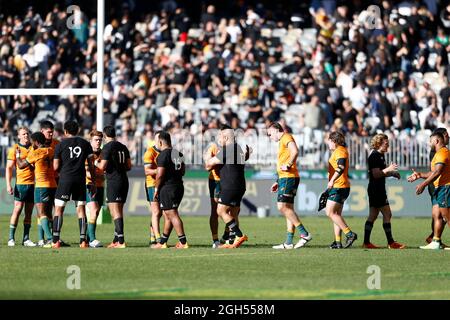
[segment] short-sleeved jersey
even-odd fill
[[[104,146],[101,154],[102,160],[107,160],[108,162],[105,170],[107,181],[123,181],[124,179],[128,179],[127,174],[127,163],[130,158],[130,154],[128,148],[123,144],[119,142],[114,140],[109,142]]]
[[[443,147],[437,151],[434,156],[431,163],[431,171],[435,171],[437,163],[438,164],[443,164],[444,166],[443,172],[441,174],[433,183],[435,187],[447,185],[450,185],[450,152],[447,147]]]
[[[220,181],[220,177],[219,168],[214,167],[210,172],[209,177],[210,180]],[[215,144],[214,143],[208,148],[207,153],[212,157],[216,156],[219,151],[219,147]]]
[[[59,176],[61,180],[86,180],[85,165],[86,159],[94,153],[90,143],[80,137],[71,137],[63,139],[60,143],[56,145],[55,150],[54,158],[61,160],[61,168],[60,166]]]
[[[290,157],[290,152],[288,148],[288,144],[295,141],[292,135],[287,133],[284,133],[281,138],[279,142],[278,154],[277,163],[277,172],[279,178],[284,178],[299,177],[298,169],[296,163],[291,166],[288,171],[282,171],[281,166],[287,165],[289,161]]]
[[[383,154],[373,149],[368,158],[368,169],[369,183],[369,187],[373,188],[378,189],[378,188],[383,189],[385,188],[385,178],[384,176],[380,178],[375,179],[372,173],[372,169],[378,168],[382,170],[386,168],[386,164],[385,159]]]
[[[220,149],[216,156],[220,161],[221,166],[220,171],[220,178],[221,176],[220,185],[222,190],[246,190],[245,171],[245,154],[239,144],[235,143],[223,147]]]
[[[342,146],[338,146],[334,151],[331,156],[329,160],[329,166],[328,170],[329,176],[330,181],[335,172],[338,167],[338,159],[345,159],[345,168],[343,173],[336,180],[332,188],[350,188],[350,183],[348,175],[349,163],[349,156],[347,148]]]
[[[169,148],[162,151],[156,159],[157,163],[157,167],[161,167],[165,168],[165,174],[161,183],[160,188],[164,185],[176,185],[183,184],[182,176],[183,177],[182,171],[182,167],[184,162],[184,157],[182,153],[177,150],[172,148]]]
[[[104,182],[105,178],[103,170],[102,170],[97,167],[95,167],[96,177],[96,187],[104,187]],[[85,163],[86,171],[86,185],[92,185],[92,178],[88,177],[87,173],[89,170],[88,166],[88,162],[87,159]],[[101,150],[97,150],[99,151],[93,153],[93,156],[92,161],[101,161]]]
[[[57,186],[55,176],[55,172],[53,167],[54,149],[49,147],[45,147],[31,150],[26,158],[26,162],[34,166],[35,178],[35,187],[46,188],[56,188]]]
[[[28,155],[29,151],[33,149],[30,145],[26,146],[19,144],[14,144],[8,152],[7,159],[15,162],[16,170],[16,184],[21,185],[33,185],[35,180],[33,168],[28,166],[24,169],[20,169],[17,164],[16,157],[16,150],[18,146],[20,150],[21,160],[25,160]]]
[[[147,149],[145,153],[143,158],[144,166],[149,166],[152,168],[150,169],[155,169],[157,167],[156,162],[157,158],[160,153],[160,151],[156,146],[152,146]],[[146,185],[147,187],[151,187],[155,186],[155,177],[154,177],[150,175],[146,175]]]

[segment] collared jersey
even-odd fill
[[[17,164],[16,157],[16,151],[17,147],[19,147],[22,161],[26,159],[29,153],[32,148],[31,146],[24,146],[20,144],[14,144],[8,152],[7,160],[14,161],[16,166],[16,184],[21,185],[33,185],[35,181],[34,173],[33,169],[29,166],[23,169],[20,169]]]
[[[329,176],[329,181],[337,170],[338,166],[338,159],[345,159],[345,168],[343,173],[336,180],[332,188],[350,188],[350,183],[348,175],[349,163],[349,156],[347,148],[343,146],[338,146],[334,151],[331,156],[329,160],[329,166],[328,170]]]
[[[53,168],[54,149],[49,147],[45,147],[32,150],[27,156],[26,160],[29,164],[34,166],[35,178],[35,187],[46,188],[56,188],[57,186],[55,178],[55,172]]]
[[[447,185],[450,185],[450,152],[448,148],[447,147],[443,147],[437,151],[434,156],[431,163],[431,171],[434,171],[437,164],[443,164],[444,166],[443,172],[441,174],[433,183],[435,187]]]
[[[143,158],[144,166],[149,165],[150,165],[153,170],[157,167],[156,160],[160,153],[160,151],[156,146],[152,146],[147,149],[145,153]],[[147,175],[146,178],[146,185],[147,187],[151,187],[155,186],[155,177],[151,176],[152,175]]]
[[[215,168],[212,169],[209,174],[209,179],[212,180],[216,181],[220,181],[220,176],[219,169],[215,167]],[[219,151],[219,149],[217,145],[215,144],[213,144],[208,148],[207,153],[212,157],[216,156]]]
[[[103,170],[102,170],[95,166],[96,178],[96,187],[104,187],[104,184],[105,178]],[[94,152],[93,155],[92,161],[95,162],[96,160],[101,161],[101,150],[97,151],[99,152]],[[92,179],[86,174],[86,185],[92,185]],[[87,167],[88,163],[87,159],[86,158],[85,166]],[[86,172],[87,173],[89,169],[87,168]]]
[[[279,178],[292,178],[299,177],[298,169],[295,162],[287,171],[282,171],[281,166],[288,164],[290,157],[290,152],[288,148],[288,144],[295,141],[292,135],[287,133],[284,133],[281,138],[279,142],[278,154],[277,163],[277,172]]]

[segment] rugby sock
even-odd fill
[[[222,237],[222,238],[224,241],[229,240],[230,232],[227,228],[226,229],[223,234]]]
[[[118,235],[116,231],[114,233],[114,237],[112,242],[115,243],[119,242],[118,241]]]
[[[40,219],[41,218],[37,218],[37,222],[38,236],[38,240],[44,240],[44,231],[41,224]]]
[[[364,243],[365,244],[369,244],[370,242],[370,238],[373,227],[373,222],[367,221],[365,223]]]
[[[339,243],[341,242],[341,236],[335,236],[335,241]]]
[[[389,244],[395,241],[394,240],[392,236],[391,223],[383,223],[383,228],[385,232],[388,244]]]
[[[229,244],[234,244],[235,239],[236,237],[236,233],[232,231],[229,233]]]
[[[9,240],[14,240],[15,236],[16,226],[12,224],[10,224],[9,229]]]
[[[87,228],[87,232],[90,243],[91,242],[96,239],[96,221],[89,221]]]
[[[158,233],[156,233],[155,236],[156,243],[160,242],[161,239],[161,235]]]
[[[41,227],[44,233],[48,240],[51,240],[52,238],[52,232],[51,230],[49,221],[47,217],[43,217],[41,218],[40,219]]]
[[[150,227],[150,242],[152,243],[156,243],[156,239],[155,234],[154,235],[151,225]]]
[[[219,241],[218,236],[217,234],[212,234],[213,243],[214,242],[215,242]]]
[[[26,223],[24,223],[23,242],[24,242],[28,240],[29,240],[29,235],[31,227],[31,224],[29,223],[24,224]]]
[[[86,237],[87,221],[86,217],[83,217],[78,219],[80,234],[80,239],[79,243],[81,244],[82,242],[86,241]]]
[[[178,235],[179,242],[184,245],[185,243],[186,245],[187,240],[185,235],[184,234],[179,236]]]
[[[346,227],[343,231],[347,238],[348,237],[349,237],[353,235],[353,233],[350,229],[349,227]]]
[[[287,231],[285,244],[289,245],[293,244],[294,233],[293,233],[289,231]]]
[[[115,227],[119,243],[122,244],[124,243],[124,233],[123,228],[124,230],[123,218],[118,218],[114,220]]]
[[[163,244],[167,243],[168,239],[169,239],[169,235],[166,235],[164,232],[161,237],[160,243]]]
[[[303,225],[303,224],[300,223],[297,227],[296,225],[296,228],[301,236],[306,236],[308,235],[308,231],[306,229]]]
[[[226,225],[231,231],[235,233],[237,237],[242,237],[242,232],[238,226],[235,220],[236,219],[232,219],[231,221],[226,224]]]
[[[55,216],[53,220],[53,243],[57,243],[60,239],[60,233],[63,221],[62,216]],[[48,221],[49,223],[50,225],[50,221]],[[42,220],[42,218],[40,219]],[[40,222],[42,223],[42,221]]]
[[[439,242],[440,243],[441,242],[440,238],[435,236],[434,238],[433,236],[433,242]]]

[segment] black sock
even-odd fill
[[[230,231],[235,233],[236,236],[241,237],[243,235],[237,224],[235,220],[234,219],[232,220],[226,224]]]
[[[86,217],[85,217],[77,219],[79,223],[80,237],[80,244],[85,241],[86,241],[86,237],[87,221]]]
[[[184,245],[185,243],[186,245],[187,240],[185,235],[184,234],[179,236],[178,235],[179,242]]]
[[[230,235],[230,231],[229,230],[225,230],[222,236],[223,241],[224,240],[228,240]]]
[[[229,244],[233,244],[235,240],[236,236],[236,233],[232,231],[229,233]]]
[[[118,242],[118,236],[116,230],[114,233],[114,237],[112,242],[114,243]]]
[[[434,236],[434,220],[432,217],[431,226],[431,231],[432,229],[430,236],[428,237],[433,238]]]
[[[388,243],[389,244],[390,244],[395,241],[394,240],[392,236],[391,223],[383,223],[383,228],[385,232]]]
[[[168,239],[169,239],[169,235],[168,235],[164,233],[163,233],[161,237],[160,243],[163,244],[167,243]]]
[[[53,235],[52,240],[53,238],[53,243],[57,243],[59,241],[60,237],[60,233],[63,221],[62,216],[55,216],[53,220]]]
[[[366,220],[365,227],[364,240],[364,244],[369,244],[370,242],[370,238],[373,226],[373,222],[367,221]]]
[[[114,220],[115,228],[117,235],[118,241],[121,245],[122,244],[124,243],[124,233],[123,228],[124,230],[123,218],[118,218]]]

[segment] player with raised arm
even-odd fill
[[[329,192],[329,194],[326,205],[326,214],[333,221],[335,239],[330,246],[331,249],[349,248],[357,238],[357,234],[350,229],[342,216],[342,212],[345,200],[347,199],[350,193],[350,183],[348,175],[349,163],[349,154],[345,142],[345,136],[340,132],[331,132],[327,141],[329,148],[332,152],[329,162],[329,166],[328,170],[329,176],[329,181],[327,185]],[[343,247],[341,243],[341,231],[343,231],[346,237],[346,242]]]
[[[443,225],[443,219],[447,220],[447,223],[450,224],[450,152],[445,143],[445,139],[441,133],[434,131],[430,138],[431,149],[436,151],[431,163],[431,171],[424,173],[413,170],[413,174],[408,177],[408,182],[413,182],[419,179],[426,179],[416,187],[416,194],[419,195],[424,191],[425,187],[431,183],[433,183],[435,188],[434,194],[435,200],[439,208],[439,216],[434,217],[434,233],[433,240],[428,245],[419,247],[422,249],[432,249],[437,250],[442,249],[441,242],[441,238],[444,226]]]
[[[95,195],[92,191],[93,181],[89,169],[89,167],[87,160],[85,164],[86,176],[86,191],[87,207],[89,211],[89,215],[87,229],[87,237],[90,248],[98,248],[103,246],[101,242],[96,239],[96,222],[102,206],[104,202],[104,182],[105,180],[103,171],[96,167],[96,191]],[[94,154],[93,158],[94,164],[101,161],[101,153],[102,151],[101,146],[103,139],[103,133],[96,130],[90,131],[90,143]],[[79,206],[77,209],[83,210],[86,206]]]
[[[150,228],[150,246],[154,244],[159,243],[161,239],[160,230],[160,219],[162,214],[159,201],[154,196],[155,190],[155,186],[157,170],[157,164],[156,160],[160,153],[160,151],[157,146],[158,146],[158,142],[159,132],[154,135],[155,141],[154,145],[148,148],[145,153],[143,159],[144,164],[145,182],[145,188],[146,192],[147,200],[150,204],[151,215]]]
[[[55,214],[53,222],[53,231],[52,248],[60,248],[61,244],[59,241],[62,227],[64,210],[67,202],[73,200],[77,206],[86,204],[86,176],[85,163],[87,159],[93,185],[91,190],[92,194],[96,194],[96,178],[93,160],[93,151],[91,145],[85,140],[77,136],[79,131],[79,126],[77,122],[70,120],[65,122],[64,127],[65,138],[60,143],[56,145],[54,158],[53,162],[54,170],[59,172],[59,181],[55,197]],[[88,246],[86,239],[86,217],[79,217],[80,235],[80,248],[87,248]]]
[[[406,246],[397,242],[393,239],[391,227],[391,221],[392,215],[386,191],[386,177],[394,177],[400,180],[400,175],[398,171],[398,164],[392,163],[387,168],[384,155],[388,151],[389,145],[389,140],[387,135],[383,134],[376,134],[371,141],[371,152],[368,158],[368,168],[369,182],[367,190],[369,199],[369,215],[365,224],[365,231],[363,248],[370,249],[375,249],[380,248],[370,242],[370,237],[374,223],[381,211],[383,217],[383,228],[385,232],[389,249],[402,249]]]
[[[185,166],[183,154],[172,147],[171,138],[169,133],[165,131],[160,131],[158,138],[158,148],[161,152],[157,158],[157,172],[154,197],[159,200],[160,206],[165,218],[164,229],[159,243],[152,245],[152,248],[159,249],[168,248],[167,243],[173,226],[178,237],[177,249],[185,249],[189,248],[186,237],[183,223],[179,215],[178,208],[182,200],[184,193],[184,187],[182,178],[185,173]]]
[[[131,160],[128,148],[124,145],[116,140],[116,132],[113,126],[106,126],[103,131],[105,138],[105,144],[101,153],[101,158],[100,162],[96,161],[96,167],[105,172],[107,181],[106,200],[114,222],[115,229],[113,241],[107,248],[126,248],[124,233],[123,209],[126,201],[129,188],[129,182],[127,172],[132,168]]]
[[[295,249],[303,247],[312,239],[312,235],[305,228],[295,211],[294,206],[294,201],[299,183],[300,179],[296,163],[298,154],[298,147],[292,135],[284,132],[282,127],[279,123],[273,122],[269,127],[267,133],[271,140],[279,143],[278,151],[277,168],[278,178],[277,182],[272,185],[271,192],[278,192],[277,199],[277,206],[279,211],[285,216],[287,225],[287,234],[286,241],[279,245],[273,246],[274,249]],[[298,230],[300,239],[294,247],[293,241],[295,230]]]
[[[27,167],[21,170],[17,164],[18,156],[17,150],[20,150],[20,158],[24,160],[27,156],[31,146],[30,141],[30,134],[28,128],[20,127],[17,132],[18,134],[18,143],[13,145],[11,149],[8,152],[6,170],[5,174],[7,190],[8,194],[14,195],[14,208],[10,220],[8,246],[15,246],[15,234],[20,214],[25,207],[25,217],[23,222],[24,228],[22,244],[28,247],[33,247],[37,245],[29,239],[29,234],[31,226],[31,221],[34,203],[34,174],[33,167]],[[13,189],[11,185],[14,167],[16,174],[15,185]]]
[[[238,225],[236,218],[239,212],[241,202],[246,190],[245,171],[245,162],[250,152],[245,153],[237,143],[233,129],[225,125],[221,131],[221,136],[222,146],[218,153],[207,161],[205,169],[210,170],[216,166],[220,166],[220,175],[221,179],[220,186],[220,191],[217,210],[218,214],[230,230],[230,233],[235,234],[236,237],[232,244],[224,244],[220,248],[237,248],[244,242],[248,240],[247,235],[243,234]]]
[[[45,137],[41,132],[36,132],[31,135],[32,145],[25,160],[21,160],[19,156],[17,160],[19,168],[24,169],[28,167],[34,167],[35,177],[35,181],[34,200],[37,210],[38,217],[46,237],[47,237],[47,242],[43,247],[51,247],[52,241],[52,235],[50,223],[52,216],[52,211],[55,195],[57,185],[55,177],[55,172],[53,167],[54,149],[50,147],[47,147]]]

